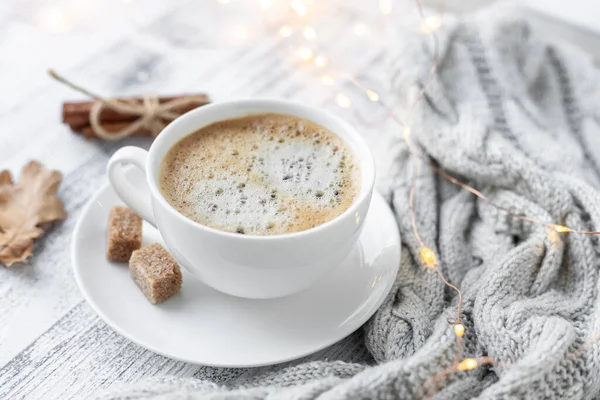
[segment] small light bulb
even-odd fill
[[[322,68],[328,65],[328,61],[326,57],[322,56],[317,56],[315,59],[315,64],[318,68]]]
[[[368,33],[368,28],[365,24],[361,23],[357,23],[354,27],[354,33],[358,36],[363,36]]]
[[[392,10],[392,0],[379,0],[379,5],[380,11],[384,14],[391,14]]]
[[[65,13],[61,9],[55,8],[51,8],[43,11],[42,12],[39,17],[40,27],[46,31],[53,34],[60,33],[66,31],[69,27],[70,23],[69,19]]]
[[[459,323],[459,324],[454,325],[454,329],[456,336],[461,337],[463,336],[465,332],[465,328],[464,325],[463,325]]]
[[[422,261],[425,265],[426,267],[430,268],[434,267],[437,263],[437,259],[435,253],[430,249],[426,247],[422,247],[421,251],[420,252],[420,256]]]
[[[555,228],[556,232],[561,233],[570,232],[571,230],[571,229],[565,226],[558,225],[554,225],[554,230]]]
[[[307,15],[308,11],[306,6],[302,0],[292,0],[290,4],[291,7],[298,16],[302,17]]]
[[[307,61],[311,60],[314,56],[314,53],[310,48],[306,47],[301,47],[300,49],[299,47],[298,54],[299,56],[302,60]]]
[[[467,358],[459,363],[457,367],[460,371],[472,370],[476,368],[478,365],[477,360],[476,360],[472,358]]]
[[[334,80],[332,76],[330,75],[325,75],[321,77],[321,83],[326,86],[333,86],[334,84]]]
[[[436,15],[432,15],[432,16],[427,17],[424,22],[424,30],[430,32],[435,30],[441,26],[441,20],[440,16]]]
[[[402,136],[404,140],[408,140],[409,136],[410,138],[411,131],[410,127],[406,125],[404,125],[402,129]]]
[[[285,25],[280,28],[279,32],[282,37],[287,37],[291,36],[292,32],[292,28],[290,26],[286,25]]]
[[[272,0],[260,0],[260,5],[263,10],[268,10],[272,5]]]
[[[379,101],[379,95],[375,92],[371,90],[367,90],[367,95],[371,101],[375,102]]]
[[[309,26],[303,30],[303,34],[306,39],[310,41],[316,40],[317,34],[315,30],[315,29]]]
[[[338,94],[336,97],[336,100],[339,106],[343,108],[349,108],[351,107],[351,103],[350,99],[346,96],[342,94]]]

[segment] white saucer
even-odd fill
[[[105,256],[106,228],[109,210],[122,203],[108,184],[96,193],[84,208],[74,231],[72,243],[72,256],[75,278],[86,300],[105,322],[115,330],[132,341],[152,351],[171,358],[191,363],[223,367],[247,367],[274,364],[298,358],[320,350],[342,339],[357,329],[372,316],[389,292],[396,277],[400,259],[400,239],[394,216],[380,194],[375,192],[360,240],[344,262],[310,288],[293,296],[269,300],[252,300],[234,297],[219,292],[203,284],[182,268],[183,284],[181,292],[160,305],[153,305],[148,302],[130,277],[126,263],[110,263]],[[144,222],[144,245],[163,240],[155,228]]]

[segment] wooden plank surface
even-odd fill
[[[204,367],[177,361],[155,354],[138,346],[116,333],[99,319],[83,300],[56,322],[34,342],[4,366],[0,371],[0,398],[13,399],[74,399],[86,397],[99,389],[107,387],[114,383],[137,381],[143,378],[162,376],[191,377],[202,379],[208,379],[221,384],[230,384],[239,379],[263,372],[270,368],[259,368],[252,370]],[[360,332],[344,340],[344,346],[335,347],[286,365],[292,365],[300,362],[325,358],[344,361],[363,360],[366,356]]]
[[[215,100],[248,97],[272,97],[289,98],[336,112],[360,128],[384,169],[390,131],[397,129],[385,119],[385,114],[354,87],[344,82],[331,90],[318,83],[323,71],[298,62],[295,53],[300,38],[283,39],[276,34],[282,21],[259,21],[261,39],[244,46],[227,46],[222,36],[215,37],[215,30],[228,21],[228,12],[215,0],[150,0],[32,1],[6,0],[0,3],[0,85],[5,96],[0,96],[0,169],[10,169],[16,176],[27,160],[36,159],[65,175],[58,194],[67,208],[68,218],[48,231],[35,245],[34,256],[28,265],[0,269],[0,398],[23,399],[85,398],[98,389],[116,382],[129,382],[155,376],[199,377],[225,384],[269,369],[233,370],[204,367],[174,361],[145,350],[115,333],[98,318],[84,301],[71,272],[70,237],[82,206],[91,195],[106,182],[105,167],[109,156],[122,145],[150,146],[149,138],[133,138],[117,143],[91,142],[71,133],[60,122],[61,102],[84,98],[53,81],[45,73],[51,67],[84,86],[107,95],[137,95],[150,91],[165,95],[186,92],[207,92]],[[359,39],[352,34],[354,24],[373,21],[367,12],[358,12],[344,3],[313,22],[322,40],[315,48],[331,60],[330,72],[355,74],[384,94],[384,45],[376,37]],[[345,345],[323,351],[307,359],[364,360],[367,356],[361,344],[361,334],[357,333],[346,339]],[[335,95],[340,92],[348,96],[354,105],[349,110],[336,106]],[[232,26],[248,22],[236,19],[232,10]],[[219,15],[220,20],[211,21],[211,15]]]

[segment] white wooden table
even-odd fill
[[[216,369],[178,362],[147,351],[117,334],[100,320],[82,298],[71,271],[70,244],[72,231],[85,201],[106,182],[105,167],[108,157],[119,147],[126,144],[149,147],[150,138],[136,138],[117,143],[83,140],[60,123],[62,101],[84,97],[53,81],[45,73],[50,67],[90,89],[108,95],[133,95],[151,91],[161,94],[206,92],[215,100],[255,96],[290,98],[334,111],[360,127],[375,151],[386,146],[382,133],[387,129],[382,112],[349,84],[339,85],[332,90],[319,83],[322,72],[294,57],[298,44],[296,37],[284,40],[278,34],[282,18],[266,21],[255,15],[262,40],[253,41],[253,24],[247,26],[248,46],[223,46],[231,40],[242,40],[240,30],[249,20],[234,17],[241,0],[223,6],[215,0],[51,0],[2,0],[0,7],[0,169],[10,169],[15,176],[29,159],[35,159],[64,174],[58,197],[65,202],[68,218],[51,229],[36,244],[30,264],[0,269],[0,399],[59,399],[85,398],[98,389],[115,383],[165,375],[206,378],[226,383],[258,371]],[[336,46],[319,44],[319,51],[330,58],[330,72],[354,72],[374,87],[383,83],[382,47],[371,33],[359,39],[353,32],[354,23],[374,23],[363,13],[357,13],[347,5],[337,10],[335,19],[323,18],[313,24],[321,39],[335,40]],[[360,346],[361,336],[359,332],[345,340],[350,344],[342,354],[337,347],[311,357],[348,360],[365,358]],[[344,92],[353,102],[353,108],[343,109],[336,104],[335,95]]]
[[[298,35],[284,40],[277,34],[286,17],[274,16],[271,20],[261,13],[245,14],[241,4],[251,1],[233,0],[224,5],[215,0],[28,0],[1,0],[0,9],[0,166],[17,174],[27,161],[34,158],[64,174],[59,194],[66,206],[68,218],[55,226],[36,244],[30,264],[7,269],[0,267],[0,399],[65,399],[89,397],[94,391],[117,382],[128,382],[155,376],[199,377],[226,384],[264,370],[217,369],[182,363],[151,353],[115,333],[96,316],[82,298],[71,271],[70,236],[84,202],[106,182],[105,167],[108,157],[122,144],[149,146],[150,138],[129,139],[119,143],[85,141],[60,123],[61,103],[82,97],[48,78],[46,71],[50,66],[82,85],[107,95],[133,95],[151,91],[161,94],[206,92],[215,100],[255,96],[290,98],[334,111],[358,126],[376,154],[380,169],[384,172],[388,161],[385,150],[397,129],[376,105],[368,101],[360,91],[339,79],[342,73],[351,73],[392,103],[396,100],[386,93],[382,36],[376,30],[386,28],[375,1],[338,2],[343,5],[322,12],[312,23],[319,35],[319,44],[309,45],[331,61],[324,71],[297,60]],[[360,331],[345,340],[347,345],[322,351],[310,357],[349,360],[365,358]],[[407,32],[414,28],[411,0],[397,0],[395,4],[395,25]],[[319,83],[321,75],[331,72],[339,83],[332,90]],[[343,109],[335,103],[339,92],[349,97],[354,107]],[[367,24],[372,30],[359,38],[354,32],[356,24]],[[245,46],[223,46],[233,40],[250,42]],[[255,33],[263,39],[252,40]]]

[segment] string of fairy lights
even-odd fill
[[[416,182],[418,171],[418,157],[415,145],[411,139],[411,129],[409,123],[402,120],[392,108],[385,103],[377,92],[361,84],[357,79],[347,75],[342,78],[349,81],[356,87],[360,89],[369,100],[382,106],[390,117],[400,125],[403,139],[407,144],[413,158],[413,173],[409,200],[412,229],[420,247],[419,256],[421,261],[425,267],[437,273],[442,282],[457,293],[458,301],[456,319],[452,321],[454,332],[459,342],[457,359],[452,368],[458,371],[474,369],[480,362],[476,358],[459,359],[462,352],[462,338],[466,330],[461,321],[462,294],[459,288],[446,279],[439,268],[437,256],[433,250],[425,244],[420,235],[414,209]],[[410,104],[406,121],[410,121],[412,110],[425,93],[428,85],[435,75],[438,64],[439,43],[433,31],[441,26],[441,18],[439,14],[425,17],[420,1],[416,0],[418,12],[422,22],[422,31],[432,34],[434,46],[432,66],[424,83]],[[329,62],[327,56],[316,53],[314,42],[318,35],[315,29],[311,25],[306,25],[299,31],[307,43],[300,45],[297,50],[298,57],[303,61],[313,63],[318,70],[327,66]],[[334,93],[335,102],[342,108],[352,108],[352,102],[346,94],[333,90],[336,80],[332,73],[326,73],[320,76],[320,82]],[[289,5],[299,18],[305,17],[308,12],[308,5],[301,0],[292,0]],[[382,14],[391,14],[393,5],[391,0],[379,0],[379,8]],[[293,31],[290,25],[283,25],[279,30],[280,35],[286,38],[292,35]],[[362,36],[368,29],[363,23],[357,23],[354,28],[355,35]]]
[[[431,389],[439,385],[440,380],[449,374],[456,372],[469,371],[483,365],[499,365],[491,357],[463,358],[463,337],[467,331],[461,320],[462,294],[459,288],[447,280],[441,272],[437,255],[433,249],[423,241],[419,232],[414,205],[419,165],[424,165],[448,181],[471,193],[491,206],[517,219],[548,228],[550,236],[567,233],[589,235],[599,235],[598,231],[582,231],[563,225],[527,216],[495,203],[482,192],[453,176],[429,160],[422,157],[417,150],[417,145],[412,138],[411,113],[421,98],[425,95],[430,82],[434,79],[438,67],[439,45],[436,31],[442,24],[441,12],[426,17],[420,0],[414,0],[422,24],[421,31],[430,35],[433,46],[431,67],[427,77],[408,106],[406,119],[400,118],[392,107],[388,106],[376,91],[363,85],[355,77],[344,75],[343,79],[349,81],[365,95],[367,99],[382,106],[389,117],[399,125],[401,136],[407,146],[413,161],[412,175],[409,199],[409,207],[412,230],[419,246],[418,256],[422,265],[427,269],[437,274],[443,283],[457,294],[456,318],[449,321],[457,341],[457,353],[453,363],[430,379],[427,397],[432,396]],[[330,64],[327,56],[315,50],[318,33],[307,21],[299,29],[287,24],[280,27],[278,32],[281,37],[288,38],[297,32],[307,41],[298,47],[296,53],[299,59],[305,63],[312,63],[317,70],[324,70]],[[347,109],[352,107],[352,101],[345,93],[336,91],[335,87],[338,79],[330,72],[325,72],[320,77],[320,83],[331,90],[338,107]],[[309,15],[313,0],[290,0],[289,5],[290,9],[301,22]],[[390,15],[394,5],[392,0],[378,0],[380,14]],[[363,23],[357,23],[353,28],[354,35],[361,37],[369,32],[369,26]],[[260,0],[260,5],[263,10],[268,10],[275,0]],[[217,0],[221,2],[228,2],[232,0]]]

